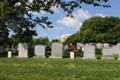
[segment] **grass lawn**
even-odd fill
[[[120,61],[118,60],[83,60],[79,58],[73,59],[63,58],[65,59],[50,59],[30,58],[0,58],[0,80],[120,80]]]

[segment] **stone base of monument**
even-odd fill
[[[28,56],[18,56],[15,58],[28,58]]]
[[[49,56],[49,58],[63,58],[60,56]]]
[[[46,56],[42,55],[40,56],[33,56],[33,58],[46,58]]]
[[[97,60],[97,58],[92,58],[86,57],[82,57],[82,59],[88,59],[93,60]]]
[[[111,55],[103,55],[105,56],[100,59],[109,60],[114,60],[115,58]]]

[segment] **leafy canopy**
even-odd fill
[[[66,43],[74,42],[89,43],[109,43],[113,44],[120,43],[120,32],[119,34],[120,28],[120,18],[118,17],[104,17],[106,18],[98,17],[93,17],[89,19],[85,21],[84,20],[82,27],[81,26],[80,31],[74,34],[67,39]]]
[[[44,28],[49,27],[47,28],[52,28],[53,26],[51,25],[52,23],[48,18],[47,16],[42,16],[42,15],[38,17],[37,15],[36,17],[31,13],[36,12],[37,12],[41,14],[41,11],[44,11],[48,13],[52,14],[55,12],[50,8],[54,6],[58,8],[62,8],[66,13],[67,16],[71,16],[72,18],[72,13],[75,8],[81,8],[82,3],[83,4],[87,4],[95,6],[109,7],[110,6],[105,4],[110,0],[0,0],[0,24],[3,24],[1,25],[0,26],[0,31],[2,34],[1,33],[0,38],[1,38],[0,41],[4,41],[2,40],[9,38],[9,35],[11,31],[15,34],[11,36],[13,37],[11,38],[15,38],[18,42],[26,42],[30,41],[32,37],[37,35],[36,30],[35,32],[34,28],[37,24]],[[6,36],[1,35],[3,34]],[[3,33],[1,32],[5,32]]]

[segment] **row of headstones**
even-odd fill
[[[48,58],[62,58],[63,48],[63,44],[61,43],[52,43],[52,45],[51,56]],[[16,57],[21,58],[27,58],[28,56],[28,47],[27,43],[19,43],[18,46],[18,56]],[[35,45],[34,50],[35,56],[33,57],[38,58],[36,57],[41,58],[45,58],[46,57],[45,54],[45,50],[46,46],[44,45]],[[12,52],[10,51],[8,51],[8,56],[9,58],[12,57]]]
[[[97,48],[98,49],[102,49],[102,55],[103,55],[102,59],[114,59],[113,53],[114,54],[119,54],[119,57],[120,57],[120,44],[115,45],[111,45],[107,43],[101,44],[103,43],[96,43],[98,44],[92,43],[86,44],[86,45],[79,43],[77,43],[77,49],[81,49],[84,53],[83,54],[84,57],[82,58],[87,59],[96,59],[95,54],[95,49]],[[120,58],[118,58],[119,60]]]
[[[104,44],[100,43],[94,44],[96,43],[92,43],[87,45],[94,45],[95,47],[95,48],[99,49],[108,48],[112,48],[113,50],[113,54],[119,54],[120,46],[120,44],[114,45],[113,45],[106,43]],[[84,47],[85,45],[81,43],[77,43],[77,49],[80,50],[80,48],[83,52],[84,51]]]
[[[103,47],[102,50],[103,55],[103,59],[114,59],[113,56],[113,52],[119,53],[120,46],[119,45],[112,47],[108,47],[108,45],[105,46],[107,47]],[[50,58],[62,58],[63,48],[63,44],[61,43],[52,43],[52,49]],[[86,44],[88,45],[84,45],[84,47],[82,48],[84,48],[83,52],[84,52],[83,56],[85,56],[82,58],[87,59],[96,59],[95,54],[95,47],[96,46],[92,45]],[[19,43],[18,48],[18,57],[24,58],[28,57],[28,47],[26,43]],[[35,54],[34,58],[35,57],[45,58],[45,46],[43,45],[36,45],[35,48],[34,52]],[[70,58],[74,58],[74,52],[70,52]],[[12,53],[10,52],[8,52],[8,57],[11,57]]]
[[[113,54],[114,50],[116,52],[114,49],[118,50],[119,55],[120,57],[120,46],[115,46],[113,47],[103,47],[102,50],[102,55],[103,53],[102,59],[115,59],[113,55],[114,53]],[[83,55],[84,57],[82,58],[87,59],[96,59],[95,54],[95,46],[91,45],[85,45],[84,47],[84,51]]]

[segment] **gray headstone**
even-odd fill
[[[113,49],[113,54],[119,54],[120,49],[120,45],[117,45],[112,47]]]
[[[113,49],[111,48],[103,48],[102,51],[103,55],[102,59],[114,59],[113,54]]]
[[[82,47],[82,51],[84,51],[84,47]]]
[[[34,51],[35,55],[35,57],[44,58],[45,58],[45,46],[43,45],[35,45]]]
[[[62,58],[63,52],[63,44],[61,43],[52,43],[52,47],[51,56],[48,58]]]
[[[120,45],[120,43],[117,43],[117,45]]]
[[[64,50],[68,50],[69,48],[69,46],[68,45],[64,45]]]
[[[4,52],[3,51],[3,47],[0,47],[0,53]]]
[[[119,52],[119,56],[118,60],[120,60],[120,50]]]
[[[84,55],[83,59],[96,59],[95,54],[95,46],[91,45],[86,45],[84,46],[84,50],[83,57]]]
[[[89,43],[87,44],[95,46],[95,43]]]
[[[102,49],[104,45],[100,43],[97,43],[96,46],[96,48],[101,49]]]
[[[83,49],[81,48],[84,47],[84,44],[80,43],[77,43],[77,49],[79,50]]]
[[[104,47],[110,47],[110,44],[108,43],[104,43]]]
[[[18,57],[21,58],[27,58],[28,56],[28,47],[27,43],[19,43],[18,46]]]

